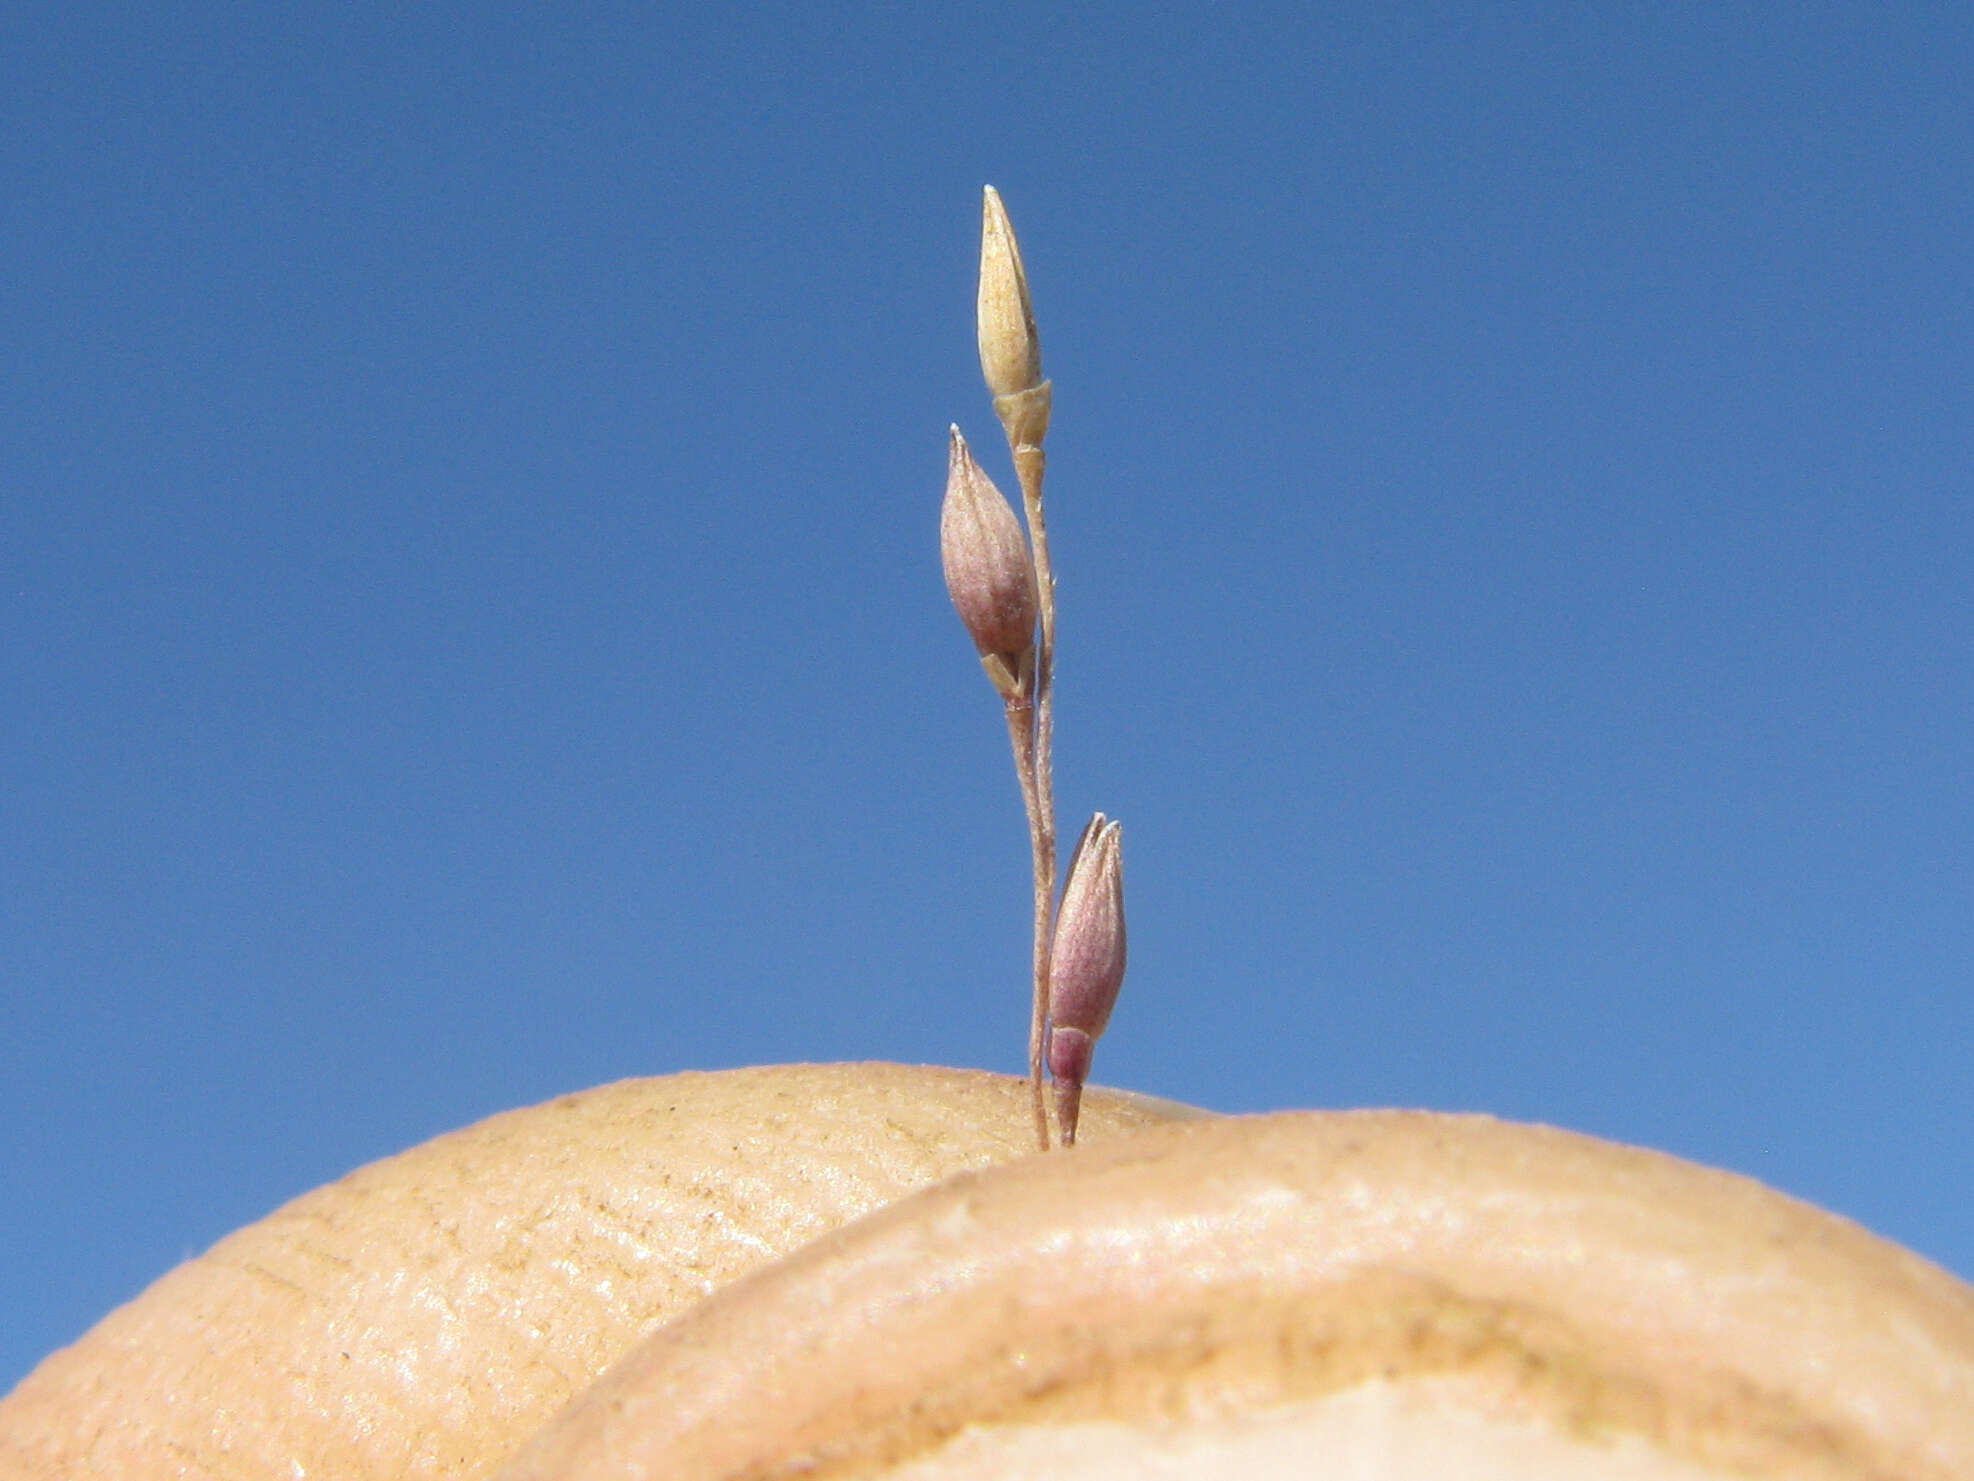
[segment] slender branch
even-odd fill
[[[1035,711],[1031,763],[1033,800],[1029,802],[1035,885],[1034,989],[1030,1044],[1031,1095],[1041,1133],[1041,1149],[1048,1150],[1043,1064],[1048,1019],[1057,858],[1052,762],[1055,623],[1055,591],[1042,498],[1046,457],[1041,447],[1010,438],[1035,565],[1040,618],[1034,680]]]
[[[1054,840],[1051,814],[1044,808],[1037,782],[1036,712],[1030,699],[1011,699],[1005,704],[1009,733],[1029,826],[1035,885],[1034,971],[1037,984],[1029,1043],[1029,1072],[1032,1108],[1040,1151],[1050,1151],[1050,1135],[1042,1075],[1046,1030],[1046,986],[1048,981],[1054,880]]]
[[[1049,1032],[1050,960],[1055,913],[1056,855],[1052,763],[1053,719],[1052,684],[1055,624],[1054,585],[1043,516],[1042,489],[1045,460],[1042,445],[1052,415],[1052,385],[1042,377],[1040,347],[1027,278],[1013,230],[998,192],[989,185],[984,192],[976,323],[983,375],[1007,437],[1021,484],[1035,578],[1040,634],[1035,653],[1032,689],[1024,684],[1021,698],[1033,700],[1034,721],[1024,776],[1024,796],[1028,801],[1035,876],[1035,973],[1030,1049],[1030,1080],[1042,1150],[1049,1146],[1043,1076],[1046,1041]],[[1022,740],[1016,739],[1017,765],[1021,765]]]

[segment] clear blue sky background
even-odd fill
[[[1000,715],[940,584],[935,533],[949,420],[1008,481],[971,334],[979,186],[1003,189],[1025,246],[1057,401],[1050,478],[1062,617],[1059,779],[1066,832],[1099,807],[1126,820],[1132,969],[1097,1077],[1225,1110],[1387,1104],[1486,1110],[1650,1145],[1761,1177],[1974,1274],[1974,1003],[1974,258],[1974,9],[1959,5],[900,6],[62,6],[15,1],[0,20],[0,616],[1,1387],[184,1256],[340,1172],[501,1109],[617,1077],[775,1061],[880,1058],[1019,1069],[1025,1028],[1026,844]]]

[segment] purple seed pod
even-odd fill
[[[1022,658],[1032,646],[1039,605],[1033,563],[1018,519],[1008,500],[974,460],[956,425],[950,429],[948,481],[940,519],[941,556],[948,590],[962,620],[992,675],[997,658],[1010,676],[1020,672]]]
[[[1095,1042],[1107,1025],[1125,974],[1126,948],[1120,823],[1097,813],[1084,831],[1072,855],[1055,928],[1050,967],[1050,1006],[1049,1070],[1057,1085],[1058,1116],[1063,1144],[1073,1146],[1082,1090],[1091,1066]]]

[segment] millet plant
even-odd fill
[[[957,425],[950,428],[948,480],[941,515],[941,552],[948,590],[1004,708],[1030,833],[1034,883],[1033,990],[1029,1042],[1031,1098],[1039,1147],[1049,1150],[1050,1132],[1043,1083],[1044,1061],[1055,1084],[1060,1141],[1072,1146],[1096,1039],[1106,1026],[1123,979],[1126,956],[1120,824],[1098,812],[1086,827],[1072,854],[1058,907],[1056,892],[1057,849],[1052,776],[1055,589],[1044,511],[1044,440],[1050,424],[1052,384],[1041,375],[1039,342],[1026,274],[1009,218],[996,190],[985,189],[977,309],[978,342],[983,373],[1008,440],[1022,496],[1027,535],[1007,499],[975,461]]]

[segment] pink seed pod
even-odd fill
[[[998,687],[995,659],[1009,676],[1020,674],[1023,658],[1032,646],[1039,605],[1034,570],[1027,542],[1011,504],[975,461],[956,425],[950,429],[948,480],[940,517],[941,556],[949,595]]]
[[[1120,823],[1097,813],[1084,831],[1072,856],[1054,934],[1050,968],[1050,1008],[1049,1069],[1056,1083],[1060,1133],[1064,1146],[1074,1145],[1082,1089],[1090,1071],[1095,1042],[1107,1025],[1127,967]]]

